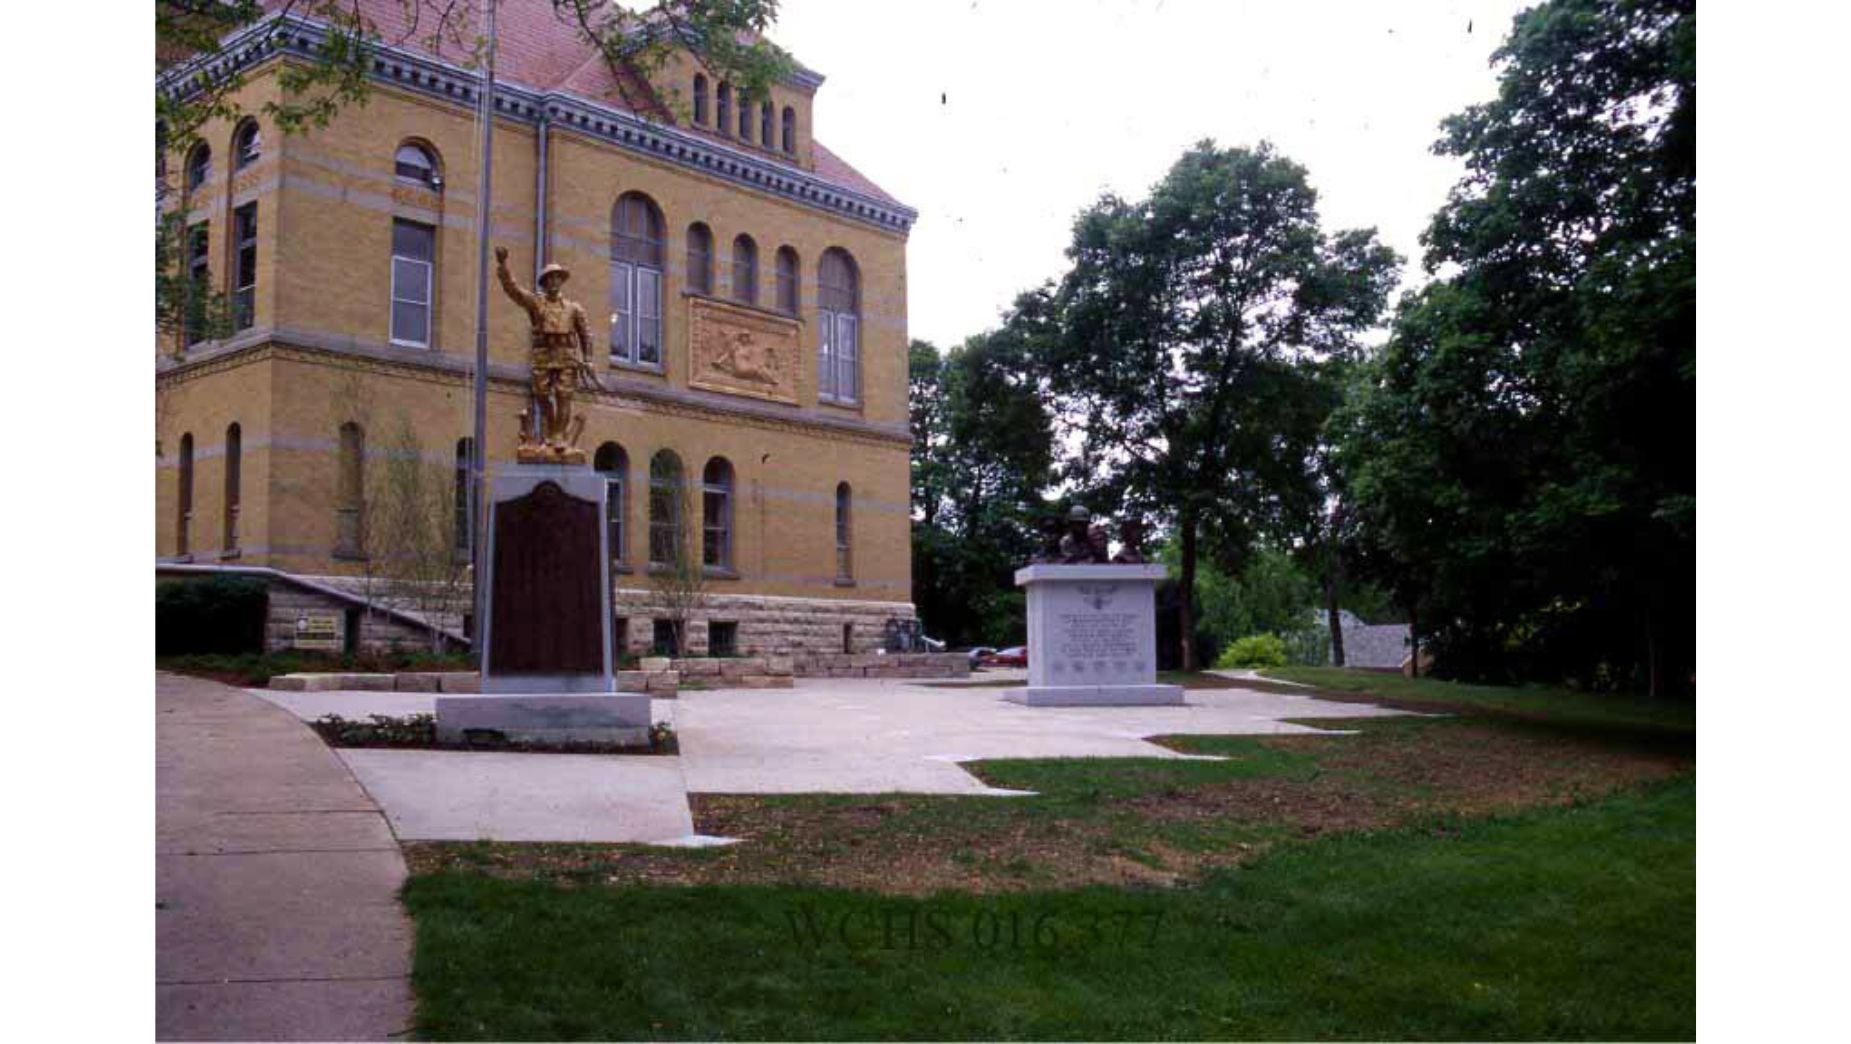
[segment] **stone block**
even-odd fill
[[[645,672],[639,671],[620,671],[616,674],[618,691],[628,693],[643,692],[647,691],[649,675]]]
[[[828,677],[866,677],[865,668],[853,667],[842,667],[833,666],[826,669]]]
[[[743,687],[753,689],[786,689],[794,687],[794,679],[787,675],[746,675],[739,680]]]
[[[439,741],[458,742],[470,739],[470,733],[493,733],[510,742],[551,743],[577,743],[590,742],[636,745],[647,745],[651,712],[649,698],[643,694],[566,695],[543,694],[439,697],[435,706]]]
[[[396,674],[396,691],[405,692],[441,692],[441,675],[436,673],[414,672]]]
[[[353,673],[337,675],[339,682],[338,689],[357,691],[394,691],[396,686],[396,675],[384,673]]]
[[[680,676],[678,671],[664,671],[649,674],[646,683],[646,691],[651,693],[662,692],[668,692],[672,693],[678,691]]]
[[[673,659],[666,657],[649,656],[640,658],[638,666],[643,672],[654,673],[670,670],[673,666]]]
[[[793,657],[772,655],[764,657],[765,673],[774,676],[792,676],[795,672]]]
[[[721,661],[713,658],[685,658],[675,661],[675,668],[685,677],[693,678],[698,677],[713,677],[721,674]]]
[[[473,672],[444,672],[438,674],[440,691],[444,693],[480,693],[480,678],[479,673]]]
[[[738,657],[719,660],[721,667],[720,673],[723,677],[732,678],[742,677],[749,674],[765,674],[766,668],[763,657]]]
[[[272,676],[269,680],[267,687],[274,690],[287,691],[309,691],[309,683],[313,675],[296,673]]]

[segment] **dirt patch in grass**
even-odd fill
[[[1615,744],[1608,739],[1493,720],[1429,719],[1322,720],[1311,724],[1361,730],[1355,736],[1171,737],[1159,741],[1181,752],[1211,754],[1243,749],[1296,754],[1277,774],[1201,780],[1203,762],[1069,762],[1063,788],[1028,798],[809,795],[797,796],[693,795],[690,800],[698,833],[743,839],[737,846],[689,851],[623,845],[412,843],[405,847],[414,874],[463,867],[497,876],[587,884],[806,884],[921,896],[943,889],[987,893],[1096,884],[1165,888],[1249,859],[1282,840],[1406,825],[1445,831],[1448,819],[1563,804],[1695,770],[1690,753]],[[1149,771],[1196,772],[1187,784],[1154,779],[1142,790],[1076,787],[1071,772]]]

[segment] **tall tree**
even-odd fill
[[[1378,322],[1400,261],[1369,229],[1324,233],[1305,169],[1266,146],[1224,149],[1205,141],[1187,152],[1142,203],[1107,196],[1078,217],[1069,254],[1074,264],[1051,298],[1054,334],[1036,338],[1044,384],[1060,404],[1060,421],[1074,444],[1065,466],[1067,480],[1094,493],[1094,502],[1164,519],[1177,542],[1185,669],[1195,665],[1193,606],[1196,567],[1206,539],[1229,572],[1238,572],[1246,549],[1258,536],[1298,530],[1319,505],[1312,461],[1322,424],[1337,399],[1327,368],[1360,353],[1359,335]]]
[[[1023,599],[1013,583],[1013,571],[1027,561],[1035,546],[1034,518],[1043,510],[1041,493],[1049,484],[1053,458],[1050,414],[1038,394],[1027,347],[1036,322],[1033,299],[1019,304],[1000,329],[973,337],[941,358],[929,344],[913,342],[910,381],[913,436],[914,591],[929,634],[959,644],[1005,642],[1023,631]]]
[[[1464,159],[1467,172],[1425,234],[1427,270],[1441,277],[1405,302],[1371,381],[1345,415],[1343,440],[1363,527],[1400,587],[1418,590],[1446,670],[1480,676],[1554,676],[1665,692],[1682,685],[1694,666],[1695,392],[1695,9],[1691,0],[1551,0],[1520,15],[1494,59],[1501,69],[1498,97],[1446,120],[1436,151]]]

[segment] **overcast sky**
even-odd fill
[[[826,77],[816,105],[816,137],[918,213],[908,249],[910,334],[945,348],[994,325],[1015,294],[1063,272],[1073,217],[1106,190],[1141,199],[1187,147],[1206,137],[1226,146],[1269,141],[1310,171],[1326,229],[1372,225],[1405,258],[1404,281],[1417,275],[1418,235],[1461,171],[1456,162],[1430,154],[1441,118],[1496,93],[1488,59],[1525,3],[1520,0],[1059,0],[785,0],[772,37]]]

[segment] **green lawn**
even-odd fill
[[[800,886],[574,886],[453,871],[414,876],[404,894],[417,925],[418,1032],[430,1038],[1588,1038],[1688,1038],[1694,1035],[1695,784],[1689,776],[1574,805],[1488,819],[1448,820],[1277,845],[1259,860],[1179,889],[1087,889],[913,898]],[[1089,784],[1076,782],[1059,800],[1089,800]],[[1036,777],[1057,792],[1066,769]],[[1273,763],[1262,770],[1290,775],[1301,766]]]
[[[1330,691],[1372,696],[1403,703],[1519,717],[1562,724],[1695,732],[1695,705],[1688,701],[1656,701],[1633,696],[1594,694],[1543,686],[1507,687],[1463,684],[1428,678],[1408,679],[1399,674],[1341,668],[1293,666],[1263,670],[1261,676],[1315,686]]]

